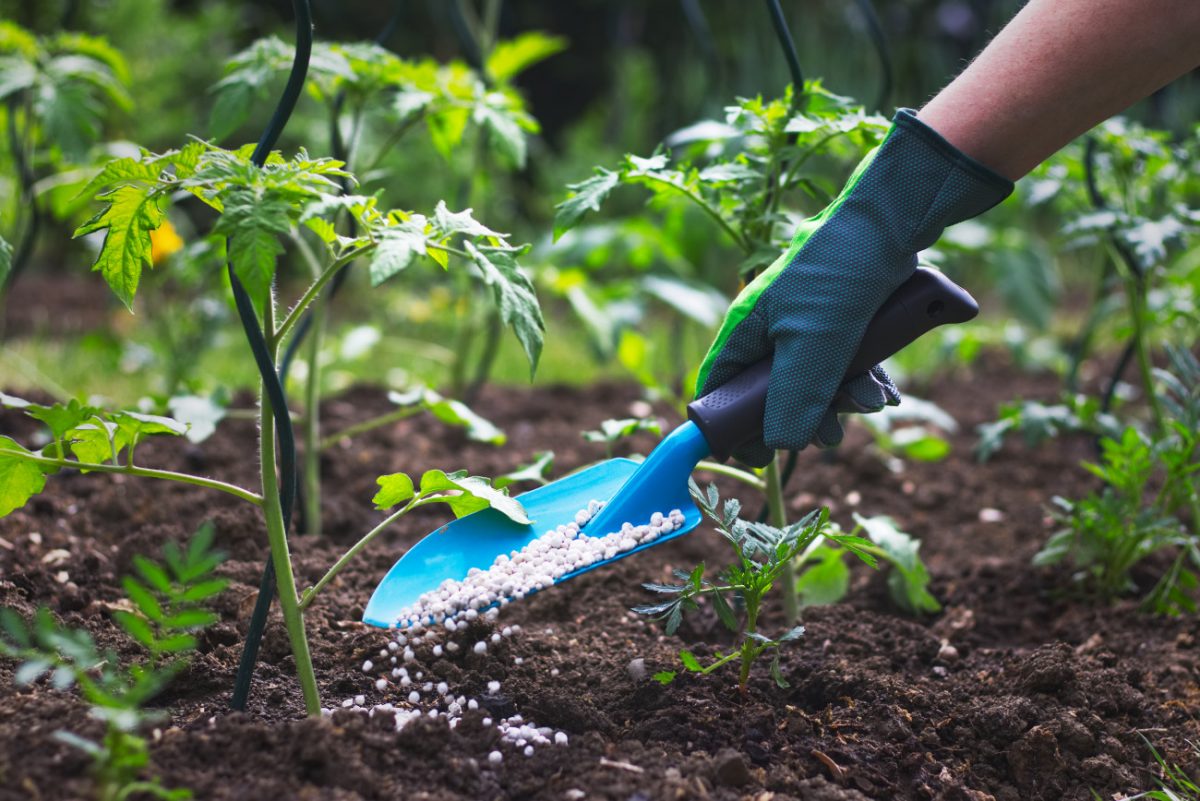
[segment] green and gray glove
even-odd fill
[[[707,394],[765,357],[773,355],[762,442],[745,447],[734,455],[748,465],[765,466],[776,449],[801,449],[811,443],[829,447],[842,440],[837,411],[878,411],[901,400],[894,384],[880,366],[843,383],[844,375],[876,310],[915,270],[918,252],[932,245],[947,226],[981,214],[1011,194],[1013,183],[960,152],[908,110],[901,109],[882,144],[861,162],[836,200],[816,216],[803,222],[786,252],[756,278],[736,298],[699,372],[698,397]]]

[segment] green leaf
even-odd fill
[[[496,82],[507,83],[527,68],[567,49],[567,42],[565,38],[536,31],[525,32],[510,40],[498,42],[488,55],[485,64],[486,73]]]
[[[0,653],[7,648],[12,649],[14,645],[19,648],[28,648],[31,644],[30,631],[23,618],[13,609],[6,607],[0,607],[0,628],[7,638],[0,638]]]
[[[23,506],[31,497],[41,491],[45,485],[45,474],[42,467],[21,455],[34,455],[9,437],[0,436],[0,519]]]
[[[227,588],[229,581],[225,579],[213,579],[194,584],[186,589],[179,597],[180,601],[191,603],[202,601],[217,595]]]
[[[702,672],[703,668],[695,655],[686,649],[679,652],[679,656],[682,663],[686,669],[692,672]]]
[[[122,581],[122,585],[127,595],[141,613],[150,620],[158,622],[164,618],[162,607],[157,598],[142,584],[134,578],[126,576]]]
[[[153,651],[157,648],[158,640],[148,622],[140,616],[123,610],[116,610],[114,614],[114,618],[125,632],[133,639],[147,649]]]
[[[491,288],[503,322],[513,330],[523,348],[530,367],[531,376],[536,369],[542,349],[545,327],[539,303],[532,282],[522,271],[515,258],[521,251],[504,248],[482,246],[476,247],[471,241],[464,241],[464,246],[478,270],[485,284]]]
[[[675,671],[664,670],[656,673],[652,676],[652,679],[663,685],[668,685],[673,682],[677,675]]]
[[[188,609],[165,617],[162,621],[163,627],[168,630],[179,630],[201,628],[216,622],[219,618],[218,614],[205,609]]]
[[[268,300],[275,271],[276,259],[284,250],[278,238],[289,232],[291,204],[284,198],[269,194],[265,197],[248,188],[238,187],[222,194],[223,212],[213,230],[229,237],[229,257],[237,274],[251,297],[260,306]]]
[[[51,406],[46,406],[25,402],[25,410],[28,415],[45,423],[55,438],[60,439],[64,438],[71,429],[79,425],[97,413],[96,409],[80,404],[78,400],[73,399],[66,404],[58,403]]]
[[[474,218],[471,207],[459,212],[449,212],[444,200],[440,200],[435,208],[433,223],[436,228],[445,235],[461,234],[470,237],[483,237],[502,238],[506,236],[488,228]]]
[[[791,686],[784,677],[782,673],[780,659],[780,654],[777,649],[770,664],[770,674],[779,688],[786,689]]]
[[[128,185],[119,186],[102,194],[97,198],[108,204],[104,209],[75,231],[74,238],[104,230],[105,237],[92,269],[100,272],[118,298],[132,311],[132,303],[138,287],[142,268],[152,266],[150,233],[161,225],[166,216],[158,204],[158,199],[149,187]]]
[[[814,562],[802,572],[796,582],[796,590],[802,606],[824,605],[840,602],[849,590],[850,571],[843,558],[845,551],[821,545],[807,557]]]
[[[445,424],[465,429],[467,436],[473,440],[501,446],[507,440],[504,432],[488,420],[477,414],[465,404],[457,400],[449,399],[430,389],[422,387],[407,393],[389,392],[388,400],[401,406],[419,405]]]
[[[186,434],[187,430],[186,424],[166,416],[152,415],[129,411],[122,411],[112,415],[111,419],[117,425],[119,430],[125,433],[131,441],[137,441],[146,435],[162,434],[178,436]]]
[[[572,191],[572,195],[556,206],[553,238],[555,242],[565,233],[576,226],[588,211],[599,211],[600,205],[620,182],[620,173],[602,168],[596,168],[596,175],[579,183],[568,185],[568,189]]]
[[[388,510],[413,498],[415,494],[413,480],[406,474],[400,473],[377,477],[377,483],[380,487],[373,500],[377,510]]]
[[[893,600],[902,608],[914,614],[938,612],[941,608],[940,604],[928,591],[930,576],[918,553],[920,541],[899,530],[894,521],[886,516],[865,518],[855,513],[854,519],[867,533],[870,539],[881,549],[883,557],[896,569],[888,576],[889,590]]]
[[[547,476],[553,464],[554,456],[553,451],[542,451],[534,454],[533,461],[499,477],[493,480],[493,485],[500,489],[515,483],[527,481],[543,485],[549,482]]]
[[[520,503],[501,489],[495,488],[487,478],[467,475],[465,470],[448,474],[440,470],[430,470],[423,474],[420,484],[420,494],[424,502],[443,502],[450,506],[457,518],[488,508],[493,508],[516,523],[526,525],[531,523]]]
[[[372,255],[369,270],[371,286],[377,286],[409,266],[418,255],[425,255],[427,251],[427,220],[423,215],[415,215],[387,227],[380,232],[378,245]]]
[[[714,608],[720,621],[731,631],[736,632],[740,631],[740,625],[731,607],[722,592],[714,592],[711,596]]]
[[[950,454],[951,446],[949,441],[923,426],[908,426],[897,430],[891,435],[892,444],[904,455],[917,461],[934,462],[943,460]]]
[[[600,429],[585,431],[582,435],[586,441],[601,443],[612,443],[640,432],[648,432],[661,437],[662,432],[660,420],[653,418],[626,418],[624,419],[610,419],[602,421]]]
[[[517,109],[512,108],[503,94],[489,91],[482,102],[476,105],[473,115],[473,120],[487,132],[489,142],[505,161],[518,168],[524,168],[527,153],[525,128],[528,124],[527,116]]]
[[[134,555],[133,560],[135,569],[155,590],[168,596],[172,591],[172,582],[164,569],[157,563],[141,555]]]
[[[71,450],[79,461],[94,464],[110,463],[117,458],[129,442],[128,433],[120,429],[118,425],[112,422],[93,417],[94,422],[77,426],[69,431],[67,435]]]

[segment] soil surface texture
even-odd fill
[[[952,454],[941,463],[888,465],[857,425],[837,452],[803,452],[787,493],[794,516],[824,503],[844,525],[852,512],[890,515],[921,542],[942,613],[914,620],[890,605],[884,573],[856,566],[848,602],[803,610],[806,635],[783,653],[784,690],[758,665],[746,696],[738,694],[734,671],[699,678],[685,673],[665,688],[650,676],[676,667],[681,646],[706,657],[731,641],[710,607],[693,614],[675,637],[627,610],[652,597],[639,586],[705,560],[714,569],[730,560],[729,547],[710,527],[506,607],[495,625],[522,628],[478,656],[471,646],[492,632],[482,620],[455,636],[460,650],[438,657],[418,648],[415,669],[482,704],[452,730],[442,719],[421,718],[396,733],[391,716],[340,709],[347,697],[407,707],[406,693],[391,683],[381,692],[361,667],[388,645],[388,632],[358,623],[373,587],[405,549],[448,519],[441,505],[418,510],[378,538],[314,603],[307,618],[324,703],[339,710],[321,719],[305,719],[285,632],[276,607],[264,643],[247,712],[228,712],[229,693],[267,546],[256,508],[206,490],[124,477],[57,475],[27,507],[0,521],[0,603],[28,614],[45,605],[68,624],[88,628],[101,644],[137,656],[111,620],[134,554],[157,555],[163,540],[186,539],[205,518],[214,521],[230,587],[215,602],[222,621],[205,633],[191,666],[157,702],[170,714],[154,732],[149,774],[206,799],[521,799],[652,801],[672,799],[1042,801],[1103,799],[1152,787],[1147,739],[1167,757],[1188,766],[1186,740],[1200,740],[1197,619],[1147,618],[1131,602],[1101,608],[1063,593],[1065,574],[1034,569],[1029,560],[1054,526],[1046,511],[1053,495],[1079,497],[1095,485],[1078,463],[1094,455],[1086,438],[1058,440],[1033,450],[1014,440],[985,465],[973,460],[974,425],[994,417],[997,398],[1054,398],[1058,383],[996,365],[973,376],[947,377],[916,393],[942,404],[960,423]],[[479,444],[427,417],[413,417],[328,450],[324,458],[325,534],[291,537],[300,587],[314,581],[344,548],[381,519],[370,503],[377,475],[438,467],[494,476],[514,469],[542,450],[555,451],[554,477],[606,456],[579,434],[604,420],[648,411],[634,386],[603,385],[589,389],[489,389],[474,407],[508,432],[507,447]],[[100,730],[74,692],[13,685],[14,663],[0,659],[0,799],[78,799],[92,796],[88,757],[53,736],[63,729],[94,737]],[[254,424],[233,419],[201,445],[170,438],[144,443],[137,452],[143,465],[193,471],[254,487]],[[566,745],[541,745],[529,757],[482,721],[513,715],[569,735]],[[363,387],[326,403],[327,432],[387,411],[384,392]],[[4,412],[0,431],[28,444],[36,428],[20,414]],[[751,514],[761,503],[744,485],[721,481],[724,494],[740,496]],[[641,434],[617,452],[648,452],[655,438]],[[773,610],[763,630],[782,631],[784,620]],[[669,426],[678,418],[656,407]]]

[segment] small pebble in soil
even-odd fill
[[[448,682],[439,682],[436,688],[438,693],[443,696],[447,695],[449,692]]]
[[[644,658],[639,657],[631,660],[627,666],[627,672],[630,678],[635,682],[641,682],[646,676],[647,671]]]
[[[441,657],[443,654],[443,648],[440,644],[433,646],[432,650],[433,656],[437,657]]]
[[[419,703],[420,699],[420,695],[418,691],[414,690],[408,695],[408,700],[411,704],[415,704]]]
[[[501,635],[498,633],[493,633],[490,638],[492,643],[497,644],[501,642]]]
[[[565,733],[560,731],[554,734],[554,741],[556,745],[564,746],[568,744],[568,735]]]
[[[531,744],[524,747],[524,755],[527,757],[531,757],[534,752],[534,748]]]
[[[467,703],[467,708],[470,710],[476,710],[480,707],[476,699],[470,699]]]
[[[474,646],[473,650],[475,654],[481,655],[486,653],[487,649],[487,643],[484,641],[478,641]]]
[[[373,669],[374,665],[371,660],[367,660],[363,663],[362,670],[365,673],[370,673]]]
[[[387,685],[386,679],[380,678],[375,682],[376,690],[382,691],[386,689]]]
[[[493,680],[488,682],[487,687],[489,693],[494,695],[500,691],[501,685],[500,681]]]
[[[355,695],[354,701],[355,705],[362,706],[366,700],[365,695]]]
[[[445,646],[445,650],[450,653],[456,653],[459,649],[458,643],[454,642],[448,642]]]
[[[500,764],[503,760],[503,754],[499,751],[493,751],[489,753],[488,758],[489,763],[496,765]]]

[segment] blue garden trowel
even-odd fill
[[[392,567],[373,594],[363,615],[366,623],[387,628],[396,624],[401,610],[448,579],[463,580],[471,568],[487,569],[498,556],[520,549],[550,529],[574,521],[576,513],[595,499],[606,505],[582,530],[600,535],[620,529],[622,522],[643,523],[655,512],[684,511],[684,525],[659,538],[561,577],[556,583],[688,533],[701,522],[701,515],[689,496],[689,478],[698,463],[710,455],[722,461],[743,444],[761,435],[771,363],[769,357],[688,406],[689,421],[676,428],[640,463],[624,458],[610,459],[518,496],[533,524],[519,525],[492,508],[474,513],[443,526],[418,542]],[[978,313],[978,305],[967,292],[936,271],[921,268],[886,300],[869,324],[846,378],[856,377],[939,325],[969,321]]]

